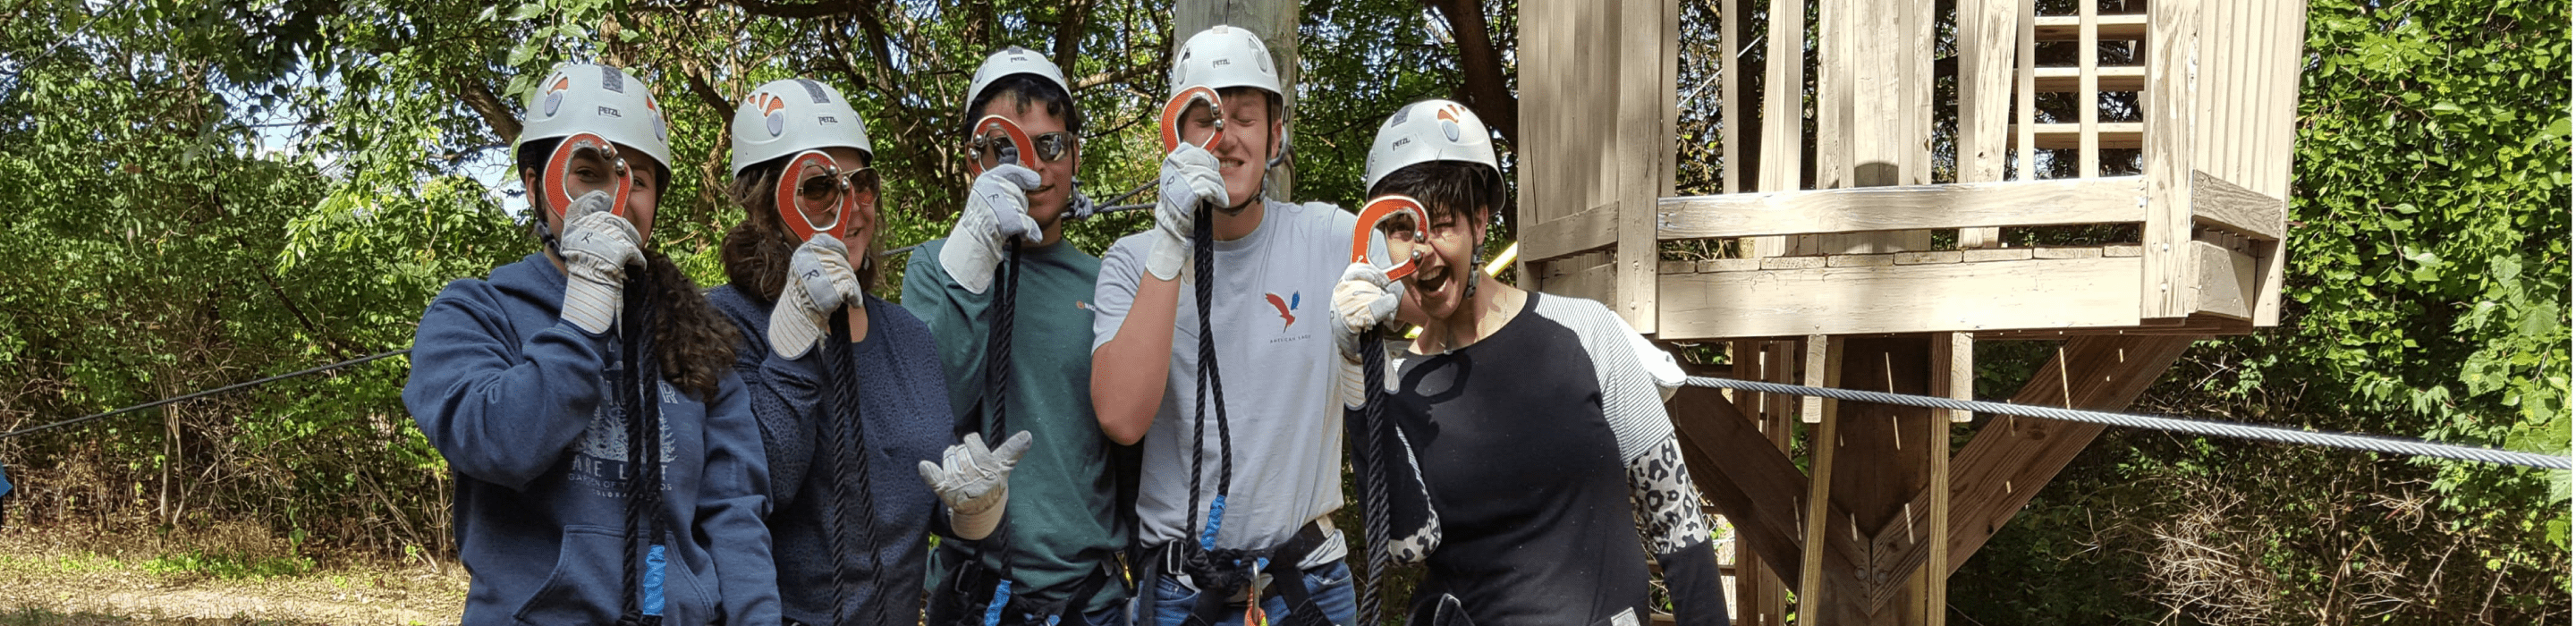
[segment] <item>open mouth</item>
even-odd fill
[[[1414,278],[1414,287],[1427,296],[1441,294],[1449,281],[1451,274],[1445,266],[1441,268],[1418,270]]]

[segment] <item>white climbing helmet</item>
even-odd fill
[[[1043,78],[1065,92],[1068,97],[1073,93],[1059,66],[1038,52],[1014,45],[995,52],[988,56],[974,74],[961,107],[971,108],[976,100],[992,83],[1009,76],[1019,74],[1032,74]],[[961,109],[961,119],[973,117],[974,111]]]
[[[864,121],[838,89],[811,79],[797,78],[769,82],[752,91],[738,107],[730,124],[731,146],[731,174],[738,176],[754,165],[807,151],[850,146],[873,159],[872,145],[866,131]]]
[[[1225,25],[1217,25],[1192,36],[1181,47],[1178,59],[1174,61],[1167,95],[1176,95],[1193,86],[1203,86],[1222,91],[1234,87],[1254,87],[1268,91],[1284,100],[1285,96],[1272,55],[1260,38],[1250,31]]]
[[[533,89],[522,117],[523,128],[514,147],[534,141],[561,138],[580,133],[592,133],[619,144],[631,147],[654,159],[658,167],[671,167],[667,125],[648,84],[621,69],[601,65],[572,63],[559,66]]]
[[[1372,189],[1387,175],[1406,166],[1433,161],[1455,161],[1479,164],[1495,170],[1497,182],[1501,180],[1501,172],[1488,129],[1468,106],[1453,101],[1435,99],[1416,102],[1399,109],[1379,129],[1367,157],[1363,191]]]

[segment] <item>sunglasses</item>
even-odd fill
[[[823,153],[809,151],[791,159],[788,170],[781,179],[782,214],[789,205],[795,208],[789,226],[802,239],[819,232],[840,235],[845,229],[842,221],[844,211],[873,209],[877,201],[881,182],[877,172],[871,167],[860,167],[845,171]]]
[[[974,138],[968,144],[968,156],[984,169],[995,168],[1005,163],[1014,163],[1029,166],[1035,163],[1021,158],[1016,147],[1007,135],[1000,133],[988,133]],[[1031,135],[1031,144],[1037,160],[1045,162],[1060,161],[1069,155],[1076,139],[1075,135],[1067,130]]]

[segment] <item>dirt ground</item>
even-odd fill
[[[468,581],[459,566],[439,568],[417,562],[324,563],[283,575],[218,575],[203,567],[174,567],[166,557],[181,551],[215,549],[231,554],[261,555],[263,548],[281,556],[293,552],[268,546],[245,548],[218,538],[191,537],[180,543],[18,527],[0,529],[0,626],[147,624],[227,625],[384,624],[452,624],[458,622]]]

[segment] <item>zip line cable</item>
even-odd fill
[[[0,440],[73,425],[199,398],[227,393],[278,381],[337,369],[410,353],[412,348],[402,348],[290,373],[278,375],[127,407],[105,412],[7,432],[0,434]]]
[[[1733,379],[1693,376],[1685,381],[1690,386],[1791,395],[1822,397],[1842,400],[2007,415],[2221,437],[2440,458],[2546,469],[2571,470],[2570,457],[2448,444],[2403,438],[2304,430],[2216,421],[2080,410],[2065,408],[1843,389],[1813,387]]]
[[[2205,420],[2090,411],[2063,408],[1842,389],[1822,388],[1722,378],[1693,376],[1686,380],[1690,386],[1803,396],[2079,422],[2201,435],[2451,459],[2545,469],[2568,470],[2573,466],[2569,457],[2440,443],[2407,438],[2302,430]],[[334,370],[410,353],[408,347],[283,374],[41,425],[0,433],[0,439],[32,434],[195,399],[228,393],[283,380]]]

